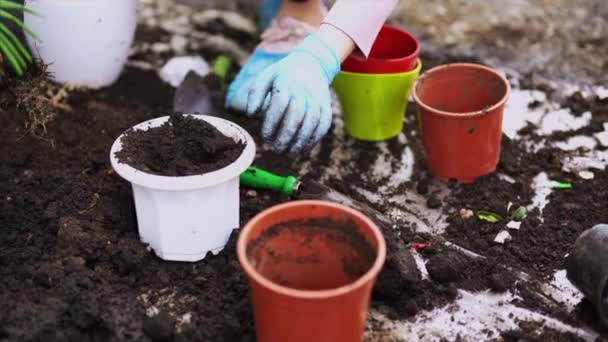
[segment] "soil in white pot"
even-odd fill
[[[164,176],[184,176],[201,175],[221,169],[229,165],[239,158],[245,147],[245,143],[233,139],[225,135],[212,125],[205,121],[191,116],[174,113],[164,125],[144,130],[128,130],[122,138],[122,150],[116,153],[117,160],[147,173]]]

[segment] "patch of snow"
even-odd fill
[[[508,292],[504,294],[496,294],[487,292],[475,293],[464,291],[459,291],[460,297],[457,301],[442,308],[438,308],[419,314],[413,319],[405,321],[392,321],[376,311],[371,312],[372,319],[384,322],[384,326],[396,335],[411,341],[455,340],[459,338],[465,341],[491,340],[500,336],[500,332],[517,329],[520,321],[532,321],[541,323],[540,326],[574,334],[587,341],[593,341],[598,337],[596,333],[586,328],[572,326],[550,317],[512,304],[518,297]]]
[[[422,256],[417,250],[413,249],[411,249],[411,253],[416,263],[416,265],[421,274],[422,279],[425,280],[429,279],[429,275],[428,271],[426,267],[426,264]]]
[[[562,159],[563,170],[567,172],[576,172],[593,169],[604,170],[608,164],[608,151],[600,151],[594,150],[586,153],[582,155],[572,156],[568,156]]]
[[[504,243],[512,240],[512,237],[508,231],[504,230],[498,233],[493,241],[496,243],[500,244],[504,244]]]
[[[592,137],[586,136],[580,135],[582,136],[575,136],[570,138],[565,142],[554,142],[554,146],[559,148],[565,151],[574,151],[583,148],[590,150],[594,149],[597,144],[596,140]]]
[[[522,222],[518,221],[510,221],[507,225],[506,227],[510,229],[517,230],[519,230],[521,227]]]
[[[552,111],[543,116],[542,120],[539,125],[540,129],[536,132],[540,135],[549,135],[556,132],[563,132],[576,130],[587,126],[591,123],[592,115],[590,112],[585,112],[581,117],[576,117],[567,109],[561,109],[556,111]]]
[[[532,200],[532,204],[527,207],[528,211],[538,208],[541,213],[541,221],[542,219],[542,211],[550,201],[546,198],[551,194],[552,190],[553,183],[545,172],[542,172],[533,179],[532,188],[535,189],[535,194]]]
[[[529,104],[535,101],[544,103],[547,99],[545,94],[543,92],[534,90],[528,90],[512,89],[510,97],[505,107],[503,118],[503,133],[513,140],[519,138],[517,132],[526,127],[528,123],[539,124],[544,114],[547,109],[543,103],[538,109],[529,109]]]
[[[603,125],[604,127],[604,131],[602,132],[596,133],[595,136],[596,138],[602,146],[608,146],[608,123],[604,123]]]
[[[568,311],[573,311],[583,298],[584,296],[568,279],[566,270],[559,270],[555,272],[553,279],[549,284],[545,284],[544,292],[548,293],[556,301],[564,305]]]

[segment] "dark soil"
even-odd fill
[[[221,169],[233,163],[241,154],[245,147],[245,143],[226,136],[212,125],[205,121],[192,116],[176,113],[171,115],[168,121],[161,126],[142,130],[129,129],[122,139],[123,148],[115,154],[119,162],[128,164],[137,169],[152,174],[167,176],[183,176],[200,175]]]
[[[0,243],[0,330],[2,338],[11,341],[145,341],[147,336],[157,339],[168,333],[172,319],[176,320],[174,335],[177,341],[253,340],[254,333],[247,284],[235,257],[236,234],[219,256],[210,256],[196,264],[164,262],[153,255],[139,240],[130,185],[112,172],[107,153],[113,141],[125,130],[140,122],[169,113],[173,90],[159,83],[155,74],[128,69],[122,78],[111,88],[96,92],[73,93],[69,101],[72,111],[62,111],[55,121],[48,123],[48,135],[43,139],[30,135],[23,126],[27,116],[10,105],[0,109],[0,154],[2,158],[0,169],[0,225],[4,228]],[[244,208],[241,214],[243,223],[262,209],[286,199],[268,194],[253,197],[242,194]],[[150,306],[173,316],[165,322],[147,319]],[[190,324],[182,323],[185,314],[191,314]]]
[[[133,125],[171,112],[173,90],[161,83],[155,73],[128,68],[119,81],[110,88],[95,92],[72,92],[65,106],[57,109],[55,120],[46,123],[47,132],[44,138],[32,136],[24,125],[28,117],[26,109],[17,106],[19,95],[5,91],[12,86],[0,88],[0,104],[0,227],[4,227],[0,242],[0,340],[17,341],[139,341],[172,339],[176,341],[254,341],[254,329],[247,282],[235,254],[236,232],[221,253],[196,263],[175,263],[161,261],[139,241],[130,185],[113,173],[107,154],[116,137]],[[417,122],[412,118],[404,127],[407,143],[395,138],[387,143],[388,151],[381,150],[377,145],[352,141],[354,153],[343,180],[330,179],[327,185],[357,200],[365,202],[365,197],[352,186],[371,183],[365,172],[381,153],[401,156],[406,145],[414,149],[417,168],[412,181],[401,185],[394,192],[418,192],[450,215],[450,224],[444,237],[415,234],[411,223],[399,223],[394,230],[400,233],[397,244],[427,243],[431,246],[420,250],[429,268],[431,279],[423,280],[416,275],[404,280],[394,268],[395,264],[388,261],[374,289],[372,306],[393,318],[406,318],[451,302],[458,297],[458,290],[502,292],[510,288],[522,298],[518,305],[543,312],[576,325],[587,324],[599,330],[592,308],[584,302],[571,314],[534,293],[534,282],[523,284],[516,282],[515,270],[521,270],[541,280],[563,266],[563,259],[580,233],[598,223],[608,222],[608,171],[595,171],[595,179],[586,181],[561,171],[561,152],[546,148],[535,154],[527,153],[519,143],[504,139],[499,171],[516,179],[514,185],[493,174],[467,186],[450,185],[452,193],[446,200],[440,201],[424,168],[419,140],[411,132],[416,130]],[[459,209],[482,210],[504,213],[508,202],[527,205],[532,199],[531,179],[543,170],[553,179],[574,182],[573,190],[554,190],[541,222],[537,211],[529,212],[519,231],[511,231],[512,241],[500,246],[492,242],[501,225],[460,216]],[[241,224],[264,209],[290,199],[268,192],[241,190]],[[505,339],[555,341],[575,340],[574,336],[543,329],[539,332],[524,326],[516,332],[505,333]],[[260,150],[255,165],[282,174],[294,174],[298,171],[291,161]],[[442,246],[443,238],[488,257],[484,259],[470,259]],[[325,166],[331,161],[334,138],[331,134],[324,138],[316,163]],[[244,127],[256,138],[260,122],[223,112],[225,117]],[[453,56],[446,60],[425,54],[426,67],[460,58]],[[320,179],[323,168],[312,168],[306,179]],[[369,204],[384,214],[390,210],[389,206]],[[415,107],[410,105],[407,115],[415,119]],[[602,107],[582,104],[581,109]],[[594,121],[605,117],[594,112]],[[203,135],[191,137],[198,144]]]
[[[490,259],[476,258],[469,257],[453,249],[443,247],[441,248],[428,248],[421,251],[423,255],[427,258],[426,266],[430,277],[436,282],[443,284],[453,284],[462,289],[470,291],[478,291],[489,290],[496,293],[502,293],[514,289],[516,280],[516,275],[499,263]]]
[[[538,210],[531,211],[523,221],[520,230],[511,230],[512,242],[501,246],[493,242],[497,233],[504,229],[504,223],[490,223],[475,218],[463,219],[456,213],[450,217],[450,225],[446,239],[478,253],[496,258],[508,265],[520,268],[526,272],[543,276],[549,276],[556,270],[564,268],[564,257],[571,249],[576,238],[584,231],[599,223],[608,222],[608,180],[608,172],[597,172],[594,180],[573,179],[570,175],[562,175],[562,180],[574,182],[574,189],[556,190],[548,197],[550,202],[544,210],[544,222],[540,220]],[[504,215],[508,202],[527,204],[531,202],[531,194],[528,188],[520,183],[512,184],[501,180],[496,176],[488,176],[472,185],[460,187],[454,194],[453,204],[476,211],[480,210],[489,211]]]
[[[571,333],[564,333],[545,327],[539,322],[520,322],[519,329],[506,331],[501,333],[501,341],[506,342],[534,342],[557,341],[562,341],[581,342],[586,341]]]

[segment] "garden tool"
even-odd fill
[[[240,185],[260,190],[268,190],[277,192],[296,199],[310,199],[327,201],[347,206],[359,211],[366,215],[376,223],[382,231],[386,240],[388,251],[387,263],[392,264],[390,268],[397,272],[399,282],[405,285],[419,281],[421,277],[415,261],[410,251],[399,237],[394,229],[395,223],[390,219],[378,211],[362,203],[352,199],[331,188],[314,181],[308,181],[304,183],[294,176],[280,176],[256,167],[250,167],[240,175]]]
[[[225,81],[232,62],[230,58],[224,55],[220,55],[213,63],[211,71],[203,77],[192,70],[188,73],[176,91],[173,108],[175,112],[191,114],[200,114],[216,116],[216,108],[222,107],[217,102],[222,101],[225,89]]]

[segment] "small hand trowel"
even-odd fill
[[[206,76],[202,76],[191,70],[177,89],[175,94],[173,108],[175,112],[191,114],[217,115],[217,108],[221,106],[215,102],[221,101],[224,91],[226,78],[231,66],[232,62],[230,58],[224,55],[220,55],[213,63],[211,71]]]
[[[391,265],[392,270],[397,273],[397,278],[399,282],[410,283],[418,281],[420,276],[414,258],[406,246],[398,236],[394,228],[396,224],[389,218],[378,211],[364,204],[346,196],[331,188],[314,181],[301,182],[297,177],[291,176],[283,177],[255,167],[250,167],[240,175],[240,184],[254,189],[274,191],[296,199],[323,200],[347,206],[362,212],[375,222],[383,232],[388,248],[388,261]]]

